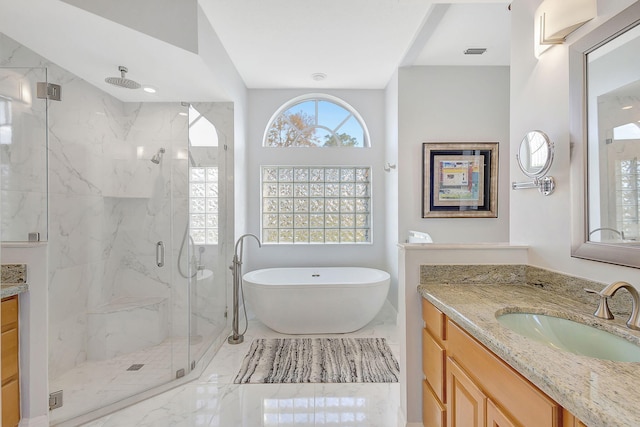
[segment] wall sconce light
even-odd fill
[[[544,0],[535,12],[534,32],[535,54],[537,58],[538,56],[555,44],[561,44],[565,42],[567,36],[590,20],[597,16],[597,0]]]

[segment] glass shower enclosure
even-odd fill
[[[69,426],[78,425],[193,378],[204,368],[225,340],[229,251],[233,222],[229,204],[232,180],[233,107],[232,103],[133,103],[120,101],[52,63],[44,67],[0,68],[1,229],[3,242],[25,242],[33,232],[47,249],[47,265],[29,267],[46,269],[48,309],[47,330],[33,333],[48,334],[48,382],[50,395],[61,396],[62,405],[49,408],[50,425]],[[37,98],[38,83],[61,82],[61,101]],[[20,60],[43,65],[46,61],[6,37],[1,39],[8,51],[21,51]]]
[[[51,253],[60,253],[50,265],[49,370],[51,392],[64,394],[64,405],[49,412],[52,425],[73,425],[138,400],[163,388],[168,388],[206,362],[205,355],[222,342],[222,333],[226,325],[226,275],[218,263],[226,236],[223,227],[218,228],[218,214],[225,199],[217,187],[218,175],[224,168],[225,155],[217,156],[217,147],[206,147],[202,153],[191,153],[190,105],[181,103],[114,103],[118,107],[92,118],[114,131],[98,150],[88,147],[83,156],[66,156],[68,140],[56,140],[50,145],[51,172],[84,168],[81,173],[98,178],[85,195],[69,194],[65,185],[50,193],[52,229],[58,231],[50,236]],[[51,104],[50,131],[56,136],[63,133],[58,126],[66,126],[67,110]],[[198,240],[200,221],[198,209],[204,203],[207,234],[215,233],[215,239]],[[200,200],[198,177],[205,176],[204,199]],[[92,164],[67,165],[71,159],[90,160]]]

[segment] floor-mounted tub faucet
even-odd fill
[[[199,271],[204,270],[205,268],[203,261],[203,253],[205,252],[205,248],[204,246],[200,246],[198,249],[199,253],[199,256],[196,269]]]
[[[241,333],[239,333],[239,321],[238,317],[239,305],[239,293],[241,290],[242,270],[241,270],[243,254],[243,242],[245,237],[253,237],[257,242],[259,247],[261,247],[261,243],[259,239],[256,235],[248,233],[240,236],[236,242],[234,249],[234,255],[232,264],[229,268],[232,270],[233,282],[233,308],[232,331],[232,335],[228,337],[228,343],[233,344],[241,344],[244,340],[244,333],[246,332],[248,325],[246,312],[246,308],[244,305],[244,296],[243,299],[243,307],[245,315],[245,330]]]
[[[613,297],[618,290],[622,288],[626,289],[632,296],[632,312],[626,324],[629,329],[640,330],[640,315],[639,311],[640,305],[640,296],[635,287],[628,283],[623,281],[618,281],[606,286],[601,292],[589,289],[584,289],[589,293],[593,293],[599,295],[600,299],[598,307],[594,314],[597,317],[604,319],[613,319],[614,317],[608,306],[608,298]]]

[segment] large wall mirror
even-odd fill
[[[572,129],[573,154],[572,161],[573,237],[572,256],[640,268],[640,40],[640,3],[636,3],[572,45],[570,49],[571,96],[573,124]]]

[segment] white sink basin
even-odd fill
[[[624,362],[640,362],[640,346],[628,341],[621,337],[588,325],[565,319],[541,314],[521,313],[508,313],[495,316],[499,323],[517,333],[528,338],[534,339],[549,346],[580,355],[601,359]]]

